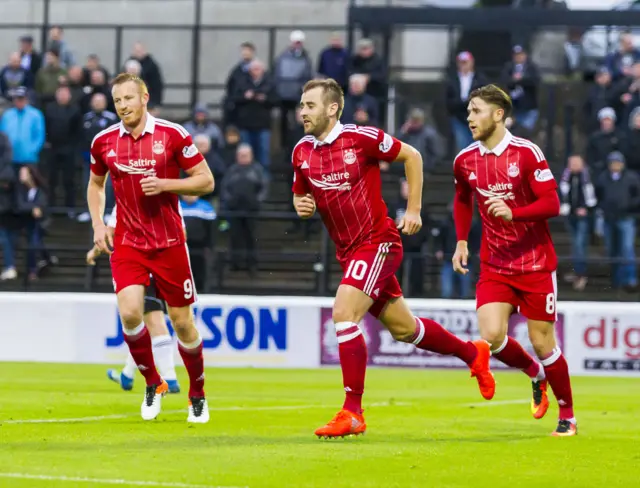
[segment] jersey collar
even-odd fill
[[[153,134],[155,129],[155,119],[152,115],[147,113],[147,117],[144,129],[141,136],[147,133]],[[125,134],[129,134],[129,132],[124,126],[123,122],[120,122],[120,127],[119,134],[121,138]]]
[[[342,131],[343,125],[339,120],[331,131],[327,136],[324,141],[317,140],[314,136],[314,149],[319,145],[330,144],[334,142],[338,137]]]
[[[506,130],[505,135],[501,142],[495,146],[491,151],[481,142],[479,145],[479,150],[481,155],[483,156],[486,154],[494,154],[499,157],[507,148],[511,142],[513,137],[509,130]]]

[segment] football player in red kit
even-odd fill
[[[316,430],[316,435],[329,438],[364,433],[366,426],[362,413],[362,400],[367,360],[367,348],[359,324],[368,310],[384,324],[396,340],[413,343],[419,348],[443,354],[456,356],[467,364],[476,378],[483,398],[492,399],[495,389],[495,381],[489,369],[489,346],[485,341],[464,342],[433,321],[414,317],[405,302],[395,274],[402,261],[403,255],[399,229],[406,234],[414,234],[422,227],[421,217],[423,166],[419,152],[376,128],[340,124],[339,119],[344,103],[343,91],[334,79],[309,81],[304,87],[301,102],[301,112],[305,134],[294,149],[292,159],[294,170],[293,192],[296,211],[301,218],[309,218],[318,210],[337,249],[337,257],[344,274],[336,295],[333,312],[346,397],[343,407],[328,424]],[[389,162],[398,161],[405,163],[409,191],[408,208],[398,227],[389,217],[381,192],[381,181],[379,164],[380,160]]]
[[[553,436],[569,436],[577,434],[577,424],[574,416],[571,386],[567,363],[555,340],[556,302],[557,295],[556,276],[557,259],[547,220],[560,214],[556,181],[539,146],[527,140],[513,136],[505,127],[505,120],[510,114],[512,107],[510,96],[493,84],[473,90],[469,98],[468,123],[475,142],[459,153],[454,162],[455,193],[454,216],[458,242],[453,259],[454,270],[465,275],[468,256],[467,239],[472,221],[474,195],[477,202],[482,221],[481,268],[476,290],[478,322],[482,338],[490,343],[493,356],[509,366],[520,369],[531,378],[533,385],[532,413],[535,419],[542,418],[548,409],[547,384],[551,386],[559,405],[559,421]],[[529,336],[540,362],[535,361],[516,340],[507,336],[509,316],[517,310],[528,319]]]

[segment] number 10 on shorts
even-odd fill
[[[361,260],[354,260],[350,262],[344,277],[347,279],[351,278],[357,281],[361,281],[365,276],[367,271],[368,265],[365,261]]]

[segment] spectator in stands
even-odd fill
[[[44,117],[41,111],[28,104],[27,91],[24,87],[14,89],[13,100],[14,107],[5,111],[0,122],[0,130],[8,136],[12,149],[13,161],[14,165],[37,164],[40,159],[40,153],[45,141],[45,126]]]
[[[640,106],[640,59],[631,66],[630,75],[619,80],[614,89],[613,97],[613,101],[618,109],[617,114],[621,121],[627,121],[631,112],[635,107]]]
[[[233,101],[232,94],[235,93],[238,81],[249,77],[248,71],[250,63],[255,59],[256,50],[254,44],[250,42],[243,42],[240,47],[241,59],[229,73],[226,83],[225,98],[223,103],[224,119],[225,126],[237,123],[234,116],[235,108]]]
[[[87,58],[85,66],[83,69],[83,82],[84,86],[92,84],[92,72],[97,70],[103,73],[105,82],[110,78],[108,70],[100,63],[100,57],[96,54],[90,54]]]
[[[201,154],[205,157],[206,161],[214,176],[214,180],[217,184],[214,187],[214,191],[210,194],[201,196],[203,199],[208,200],[219,194],[219,183],[221,182],[227,167],[224,161],[219,153],[212,149],[212,139],[205,133],[195,134],[193,138],[194,144]]]
[[[626,165],[628,169],[636,172],[640,172],[640,107],[637,107],[631,112],[628,123],[628,133],[625,139],[625,144],[622,151],[626,158],[627,163]]]
[[[16,185],[17,181],[15,165],[12,164],[12,158],[11,145],[8,137],[2,132],[0,132],[0,245],[2,246],[4,261],[2,269],[0,273],[0,280],[14,279],[18,276],[15,268],[14,251],[14,244],[11,236],[15,226],[14,209]]]
[[[237,127],[231,125],[226,127],[224,135],[225,139],[224,146],[220,152],[226,168],[235,163],[238,146],[241,142],[241,137],[240,132]]]
[[[610,106],[616,102],[614,99],[614,93],[611,74],[609,70],[605,65],[597,69],[595,76],[595,82],[590,88],[584,110],[586,118],[586,127],[588,134],[598,129],[598,114],[602,109]]]
[[[503,69],[501,77],[503,85],[508,89],[513,102],[513,113],[515,117],[521,125],[530,131],[534,131],[539,115],[537,93],[540,80],[540,76],[538,68],[536,64],[528,59],[528,54],[522,46],[517,45],[513,47],[513,54],[512,61],[506,63]]]
[[[410,145],[418,150],[422,156],[424,172],[428,172],[434,168],[445,156],[445,147],[441,137],[433,126],[425,123],[425,114],[423,110],[418,108],[414,108],[410,112],[407,120],[402,127],[399,134],[397,135],[398,139]]]
[[[593,175],[598,176],[606,168],[608,155],[614,151],[622,151],[626,145],[626,137],[623,131],[616,129],[616,115],[614,109],[607,107],[600,110],[598,114],[598,119],[600,123],[600,130],[590,135],[588,142],[586,155],[587,163]]]
[[[587,283],[587,266],[586,259],[592,219],[592,212],[595,208],[597,203],[594,187],[592,183],[589,171],[580,155],[575,154],[569,157],[567,166],[562,175],[560,183],[561,205],[560,214],[566,217],[566,224],[571,236],[572,246],[573,272],[565,276],[565,280],[573,283],[574,290],[583,291]]]
[[[44,107],[55,99],[55,95],[56,91],[60,85],[66,83],[67,71],[61,67],[58,52],[53,50],[46,52],[45,60],[45,64],[38,72],[36,76],[35,88],[40,106]]]
[[[312,62],[304,46],[305,34],[298,29],[290,33],[290,46],[275,61],[273,73],[274,81],[281,111],[281,122],[280,126],[282,146],[286,145],[286,135],[294,125],[292,119],[299,102],[303,85],[313,77]],[[238,123],[239,128],[242,125]]]
[[[28,280],[33,281],[37,280],[39,270],[57,261],[47,250],[44,243],[44,237],[46,222],[47,201],[45,180],[34,166],[25,166],[20,169],[19,176],[19,183],[16,189],[16,215],[20,228],[26,231],[28,247],[27,256]]]
[[[343,39],[341,34],[336,32],[331,35],[330,44],[319,54],[317,73],[322,77],[334,79],[342,87],[344,92],[347,93],[347,87],[349,63],[349,54],[344,45]]]
[[[68,80],[67,85],[69,88],[71,95],[71,104],[80,108],[86,93],[84,84],[83,83],[83,69],[79,66],[73,66],[68,69]]]
[[[222,204],[225,210],[242,214],[230,218],[230,238],[231,260],[233,269],[248,269],[252,275],[256,272],[257,258],[255,248],[256,237],[255,232],[256,219],[249,216],[258,212],[267,195],[268,187],[268,180],[261,165],[255,162],[252,147],[244,142],[237,147],[236,163],[229,168],[222,182],[221,195]]]
[[[371,39],[365,38],[357,42],[355,55],[351,58],[349,68],[349,75],[354,74],[363,74],[367,76],[367,93],[375,98],[379,104],[379,120],[385,120],[387,96],[387,74],[385,62],[382,58],[375,50],[375,45]]]
[[[75,183],[76,165],[78,150],[78,143],[81,139],[82,123],[82,115],[79,108],[71,103],[71,92],[68,86],[60,86],[55,93],[56,101],[48,105],[45,110],[45,118],[47,130],[47,141],[50,145],[49,174],[50,200],[52,205],[57,205],[56,195],[59,179],[61,179],[65,192],[64,206],[68,208],[69,218],[75,218],[74,212],[76,191]]]
[[[638,286],[635,258],[636,221],[634,215],[640,208],[640,177],[634,172],[626,169],[624,155],[617,151],[610,154],[608,158],[609,169],[602,173],[597,181],[596,190],[598,206],[604,217],[604,227],[605,245],[610,258],[614,260],[612,264],[612,287],[616,289],[624,287],[633,292]]]
[[[90,112],[93,98],[96,94],[100,94],[104,95],[107,101],[107,109],[112,112],[115,112],[115,108],[113,102],[109,85],[103,71],[99,70],[94,70],[90,75],[90,84],[84,87],[85,95],[81,102],[81,111],[84,113]],[[137,63],[134,59],[132,62]]]
[[[95,136],[103,130],[118,122],[118,118],[116,114],[107,109],[107,97],[102,93],[94,93],[91,103],[91,110],[83,115],[82,134],[80,149],[83,161],[83,188],[87,188],[90,177],[90,150],[91,144]],[[109,178],[106,184],[106,213],[110,214],[115,204],[111,179]],[[87,210],[78,216],[78,221],[83,222],[87,222],[91,219]],[[102,74],[98,70],[96,73]]]
[[[205,103],[198,103],[194,108],[192,121],[191,120],[184,124],[184,128],[194,137],[199,134],[204,134],[208,136],[210,140],[210,149],[218,153],[224,146],[224,137],[220,127],[211,120],[209,112]]]
[[[240,130],[242,141],[251,145],[252,149],[258,160],[268,172],[270,168],[271,124],[271,112],[277,101],[276,89],[270,76],[266,73],[264,64],[259,59],[254,59],[251,63],[249,69],[250,77],[239,81],[236,87],[236,91],[233,96],[236,112],[237,125]]]
[[[59,53],[60,61],[60,66],[65,69],[69,69],[76,64],[74,56],[66,41],[64,39],[64,30],[60,25],[52,26],[49,32],[49,42],[47,48],[49,50],[54,50]]]
[[[582,35],[583,31],[581,29],[569,27],[567,34],[567,40],[564,44],[565,73],[568,78],[577,81],[582,81],[584,77],[584,71],[585,65],[583,56]]]
[[[213,226],[212,223],[217,217],[216,213],[212,205],[204,199],[197,196],[182,195],[180,198],[180,204],[186,228],[187,241],[191,266],[196,290],[205,292],[206,288],[206,280],[208,268],[208,254],[212,245]],[[208,137],[201,133],[200,137]]]
[[[152,56],[147,51],[145,47],[142,43],[138,42],[134,44],[131,59],[135,59],[140,63],[142,71],[141,76],[147,85],[149,93],[149,104],[150,108],[157,106],[161,106],[163,101],[164,82],[161,70],[158,64]]]
[[[352,124],[372,126],[379,126],[380,122],[379,117],[379,102],[372,96],[366,93],[367,80],[367,76],[362,74],[354,74],[349,77],[349,90],[344,101],[344,107],[341,119],[342,124]]]
[[[0,72],[0,95],[7,100],[11,101],[11,91],[21,86],[31,90],[34,86],[34,80],[29,70],[28,70],[21,66],[20,61],[21,63],[20,53],[15,52],[10,55],[8,64]]]
[[[138,60],[134,59],[130,59],[125,62],[124,67],[124,72],[140,77],[142,76],[142,66]]]
[[[473,143],[473,138],[468,126],[467,117],[468,115],[467,110],[469,94],[475,89],[487,84],[487,80],[483,74],[475,71],[475,61],[473,55],[467,51],[463,51],[457,55],[456,60],[457,72],[448,77],[446,89],[446,99],[447,107],[451,123],[451,127],[456,146],[456,151],[460,151],[472,143]]]
[[[605,64],[611,73],[614,81],[617,81],[623,78],[631,75],[631,69],[632,65],[640,60],[640,50],[636,49],[633,42],[633,35],[627,32],[621,34],[619,40],[619,49],[615,52],[608,55],[605,60]]]
[[[25,35],[20,38],[20,46],[21,66],[31,73],[31,79],[35,81],[36,76],[42,65],[42,55],[33,49],[33,37],[30,35]]]

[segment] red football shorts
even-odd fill
[[[402,290],[395,275],[402,263],[403,255],[403,249],[401,243],[382,243],[362,246],[353,253],[348,260],[340,262],[344,274],[340,284],[352,286],[362,291],[375,301],[369,310],[372,315],[377,318],[386,304],[390,299],[402,296]]]
[[[557,318],[556,302],[557,298],[556,272],[544,272],[519,275],[504,275],[481,271],[479,280],[476,286],[476,309],[486,304],[499,302],[512,304],[516,310],[528,319],[551,322],[555,322]]]
[[[133,285],[141,285],[148,286],[150,282],[150,274],[154,279],[158,298],[165,300],[170,307],[181,307],[193,304],[196,300],[196,293],[189,258],[187,246],[183,245],[174,246],[167,248],[148,251],[139,250],[130,246],[120,245],[115,248],[110,260],[115,290],[116,294],[126,287]]]

